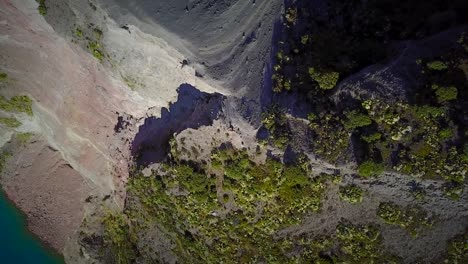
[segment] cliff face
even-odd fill
[[[280,11],[280,1],[258,1],[254,3],[242,1],[216,1],[200,4],[183,1],[159,1],[153,5],[147,1],[132,5],[125,1],[79,1],[45,0],[46,12],[39,14],[37,1],[1,0],[0,5],[0,70],[9,76],[0,82],[0,95],[7,99],[20,95],[28,96],[32,101],[33,115],[3,110],[1,115],[21,121],[20,127],[1,127],[3,147],[14,154],[8,160],[2,181],[8,195],[29,217],[31,229],[61,252],[69,236],[77,229],[84,213],[85,200],[88,196],[111,197],[115,205],[122,206],[125,193],[123,186],[128,176],[131,143],[144,117],[160,115],[160,109],[176,99],[178,86],[187,82],[205,93],[238,94],[247,90],[257,94],[261,86],[263,66],[268,54],[272,31],[272,22]],[[15,137],[22,133],[34,133],[24,145],[16,142]],[[126,121],[124,130],[118,130],[119,118]],[[52,218],[71,224],[56,225]]]

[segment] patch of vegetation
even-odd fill
[[[314,178],[309,175],[305,161],[298,161],[297,165],[287,166],[269,157],[264,164],[258,164],[252,161],[247,152],[238,150],[228,146],[223,146],[213,152],[210,162],[206,165],[180,160],[175,160],[164,165],[161,173],[148,177],[136,175],[130,179],[128,191],[129,202],[138,202],[142,204],[145,216],[152,218],[152,222],[160,223],[175,241],[177,255],[181,257],[181,261],[212,263],[254,262],[264,259],[270,262],[274,260],[288,260],[287,253],[294,241],[291,237],[280,241],[275,240],[274,234],[283,228],[301,223],[305,215],[320,210],[322,197],[325,191],[325,178],[319,177]],[[138,213],[131,211],[134,206],[125,211],[130,216]],[[217,243],[207,243],[214,240]]]
[[[358,203],[362,202],[363,196],[363,190],[357,186],[355,185],[350,185],[348,186],[340,186],[339,191],[339,197],[344,201],[346,201],[350,203]]]
[[[384,165],[380,163],[378,163],[371,161],[366,161],[359,165],[358,171],[359,175],[366,178],[379,176],[380,175],[384,172]]]
[[[9,128],[16,128],[20,126],[21,126],[22,123],[15,118],[0,118],[0,124],[2,124]]]
[[[423,200],[426,195],[426,191],[425,190],[421,185],[414,183],[414,185],[410,190],[411,195],[416,199],[419,200]]]
[[[16,138],[20,144],[21,145],[26,145],[31,139],[34,135],[35,134],[27,132],[25,133],[20,133],[16,134]]]
[[[4,81],[7,80],[8,76],[6,73],[0,72],[0,81]]]
[[[336,235],[341,243],[341,249],[346,255],[337,263],[398,263],[397,260],[393,256],[389,256],[384,253],[381,246],[382,238],[380,232],[376,227],[368,225],[354,225],[348,221],[341,221],[336,228]]]
[[[82,37],[83,39],[84,34],[81,28],[77,27],[75,30],[75,32],[74,32],[76,37],[81,39]]]
[[[459,200],[464,190],[463,185],[460,183],[455,182],[451,181],[453,182],[448,182],[443,188],[444,195],[450,199],[455,200]]]
[[[4,97],[0,95],[0,109],[5,111],[8,112],[22,112],[27,114],[31,116],[33,115],[32,106],[32,100],[27,96],[15,96],[8,100]]]
[[[453,264],[462,263],[468,263],[468,230],[466,230],[465,233],[456,237],[450,241],[447,252],[447,256],[444,262],[445,263],[455,263]]]
[[[344,123],[345,128],[349,130],[367,126],[371,124],[372,124],[372,122],[371,118],[367,115],[359,112],[355,110],[354,110],[345,114],[347,118],[347,119]]]
[[[104,54],[103,49],[101,45],[101,44],[96,41],[89,41],[88,46],[88,48],[91,52],[93,56],[101,62],[102,62],[104,58]]]
[[[464,150],[453,146],[451,142],[456,142],[455,127],[451,126],[450,116],[447,108],[426,105],[414,106],[402,103],[388,104],[376,99],[362,102],[362,106],[368,113],[373,122],[377,125],[377,129],[368,134],[379,133],[380,139],[361,136],[374,153],[380,154],[375,156],[382,159],[396,170],[411,175],[428,178],[442,178],[449,182],[461,183],[465,180],[464,171],[468,168],[467,163],[463,161]]]
[[[295,8],[289,8],[286,10],[285,17],[285,18],[288,24],[295,24],[297,19],[297,9]]]
[[[122,264],[126,264],[133,263],[133,261],[136,257],[131,240],[132,242],[132,238],[131,234],[130,229],[124,214],[117,213],[107,212],[103,219],[104,233],[104,243],[106,250],[112,254],[106,254],[108,258],[110,255],[112,263]]]
[[[345,129],[340,118],[332,114],[321,114],[318,116],[312,113],[308,115],[309,127],[313,132],[313,141],[314,153],[318,156],[332,163],[337,163],[340,161],[347,161],[347,152],[349,147],[350,141],[348,132]]]
[[[0,154],[0,173],[4,171],[5,165],[7,161],[11,156],[11,153],[4,151],[1,153]]]
[[[320,88],[325,90],[329,90],[334,88],[335,87],[337,83],[339,78],[339,73],[337,72],[321,71],[315,69],[315,68],[311,67],[310,69],[309,67],[309,73],[310,77],[318,83]]]
[[[267,111],[262,114],[262,123],[265,129],[268,131],[270,143],[276,147],[281,149],[285,149],[288,144],[290,139],[288,121],[286,116],[277,106],[273,106]]]
[[[39,5],[38,8],[39,13],[43,16],[45,16],[47,13],[48,8],[47,8],[46,4],[46,0],[38,0]]]
[[[280,241],[295,251],[292,252],[301,252],[290,259],[285,263],[318,263],[322,264],[337,263],[387,263],[392,264],[401,263],[400,259],[385,252],[382,244],[383,238],[377,228],[371,225],[356,225],[343,218],[336,227],[335,234],[328,236],[314,236],[314,234],[304,234],[298,237],[294,237],[292,241],[287,243]]]
[[[140,87],[144,87],[145,85],[136,78],[129,76],[125,76],[121,75],[122,79],[127,86],[133,91]]]
[[[374,133],[370,135],[363,135],[361,138],[368,143],[374,143],[378,142],[382,138],[382,134],[380,133]]]
[[[446,87],[442,87],[437,85],[433,85],[432,87],[435,91],[437,98],[438,102],[440,103],[444,103],[449,101],[456,100],[458,96],[458,92],[457,88],[452,86]]]
[[[437,60],[427,63],[427,67],[431,70],[440,71],[445,70],[449,67],[443,62],[438,60]]]
[[[416,236],[424,229],[432,226],[434,222],[427,214],[424,210],[416,207],[412,207],[402,208],[395,204],[390,202],[380,203],[377,213],[378,216],[388,224],[397,225],[404,229],[408,231],[411,235]]]

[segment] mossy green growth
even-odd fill
[[[464,190],[463,185],[459,183],[453,182],[452,182],[443,188],[444,196],[452,200],[459,200]]]
[[[27,132],[25,133],[19,133],[15,136],[18,141],[21,145],[26,145],[31,139],[34,135],[35,134]]]
[[[38,3],[39,3],[38,10],[40,14],[44,16],[45,14],[46,16],[47,12],[48,9],[45,2],[47,1],[45,0],[39,0]]]
[[[346,129],[350,130],[358,128],[367,126],[371,124],[372,124],[372,119],[366,114],[361,113],[355,110],[348,112],[344,115],[348,118],[343,123]]]
[[[410,190],[411,195],[416,199],[419,200],[423,200],[426,195],[426,192],[424,188],[418,185]]]
[[[2,124],[9,128],[16,128],[20,126],[21,126],[22,123],[15,118],[0,118],[0,124]]]
[[[308,237],[312,234],[303,235],[297,238],[294,248],[298,251],[303,253],[299,256],[285,263],[318,263],[322,264],[343,263],[357,264],[360,263],[383,263],[394,264],[401,263],[401,259],[385,252],[382,244],[383,238],[380,233],[379,229],[375,226],[362,224],[360,225],[354,224],[343,218],[336,227],[335,235],[326,237],[320,236],[316,236]]]
[[[291,24],[295,24],[295,23],[297,19],[298,14],[297,13],[297,9],[291,7],[287,9],[285,13],[285,18],[287,22],[287,23]]]
[[[452,129],[450,128],[446,128],[441,130],[440,130],[438,134],[441,141],[442,139],[442,141],[452,138],[454,134]]]
[[[366,161],[359,165],[358,170],[359,175],[366,178],[379,176],[380,175],[384,172],[384,166],[382,163],[378,163],[371,161]]]
[[[128,189],[128,203],[141,203],[142,206],[130,206],[126,212],[130,215],[143,210],[145,215],[161,225],[170,235],[176,246],[174,250],[182,263],[243,263],[256,262],[261,259],[283,261],[289,259],[285,254],[294,242],[294,238],[288,238],[280,243],[274,238],[274,234],[283,228],[301,223],[305,215],[319,210],[325,190],[325,179],[311,177],[301,164],[288,166],[271,158],[267,159],[264,164],[258,164],[252,161],[246,151],[235,149],[229,146],[223,146],[212,152],[211,160],[205,165],[179,160],[164,165],[161,174],[145,177],[138,174],[131,178]],[[217,241],[210,244],[206,241]]]
[[[127,264],[132,263],[136,256],[131,241],[130,228],[128,224],[124,214],[119,213],[107,212],[103,219],[104,233],[104,243],[111,255],[113,263],[122,264]]]
[[[278,148],[285,149],[289,142],[290,138],[289,134],[288,121],[286,116],[277,106],[273,106],[267,111],[262,114],[262,123],[264,127],[268,130],[269,134],[270,143],[271,143]]]
[[[301,258],[297,259],[297,261],[292,263],[319,263],[323,264],[327,263],[331,263],[329,259],[324,258],[323,253],[331,249],[336,244],[332,237],[314,237],[312,238],[305,236],[297,239],[297,244],[301,247],[302,251]]]
[[[122,79],[127,86],[132,90],[134,91],[138,88],[140,87],[144,87],[145,85],[140,81],[136,78],[134,77],[121,75]]]
[[[373,134],[366,136],[367,135],[363,135],[361,138],[368,143],[374,143],[378,141],[382,138],[382,134],[380,133],[374,133]]]
[[[433,88],[435,91],[436,96],[439,103],[444,103],[449,101],[456,100],[458,96],[458,91],[456,87],[452,86],[446,87],[435,85],[433,85]]]
[[[22,112],[27,114],[31,116],[33,115],[32,106],[32,100],[27,96],[15,96],[8,100],[4,97],[0,95],[0,109],[5,111],[8,112]]]
[[[104,58],[104,53],[101,44],[95,41],[90,41],[88,44],[88,48],[91,52],[93,56],[101,62],[102,62]]]
[[[0,173],[3,172],[3,171],[5,167],[5,165],[7,161],[11,156],[11,153],[5,151],[1,153],[0,154]]]
[[[362,202],[363,196],[363,190],[357,186],[355,185],[350,185],[348,186],[340,186],[339,191],[339,197],[344,201],[346,201],[350,203],[358,203]]]
[[[82,30],[80,30],[82,29],[78,27],[74,30],[76,31],[74,32],[76,37],[81,38],[83,38],[84,34]]]
[[[5,81],[8,77],[8,75],[6,73],[0,72],[0,81]]]
[[[425,211],[419,208],[415,207],[410,207],[404,208],[397,205],[391,202],[384,202],[380,204],[377,213],[378,216],[388,224],[397,225],[406,230],[413,236],[417,236],[420,231],[425,227],[431,227],[433,224],[433,220],[430,219]]]
[[[465,230],[465,233],[461,235],[456,236],[455,238],[451,240],[448,246],[447,255],[446,259],[445,259],[444,263],[451,263],[455,264],[468,263],[468,230]]]
[[[447,69],[448,67],[444,62],[437,60],[427,63],[427,67],[432,70],[441,71]]]
[[[310,77],[318,83],[320,88],[324,90],[328,90],[333,89],[336,85],[339,79],[339,73],[337,72],[320,71],[312,67],[309,68],[309,73]]]
[[[314,137],[313,140],[314,151],[316,155],[327,160],[327,161],[335,164],[339,161],[342,160],[346,161],[347,157],[346,153],[349,147],[349,133],[344,127],[339,117],[333,114],[322,114],[318,116],[312,113],[308,115],[309,127],[313,132]]]
[[[382,238],[379,230],[375,227],[367,225],[354,225],[347,221],[341,221],[336,228],[336,235],[342,244],[341,250],[346,254],[348,261],[344,260],[344,263],[385,263],[381,261],[384,256],[380,246]]]

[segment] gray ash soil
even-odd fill
[[[220,81],[236,95],[247,95],[254,98],[258,97],[262,83],[264,68],[271,50],[271,37],[273,33],[273,26],[281,9],[282,1],[278,0],[267,0],[245,1],[241,0],[201,1],[184,0],[166,1],[153,1],[149,0],[134,2],[122,0],[99,0],[100,4],[109,12],[109,16],[121,25],[134,24],[138,26],[144,31],[153,34],[165,36],[170,45],[182,50],[187,54],[187,59],[193,63],[200,65],[201,70],[216,80]]]

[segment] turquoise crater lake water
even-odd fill
[[[7,198],[4,192],[0,190],[0,263],[5,264],[63,264],[64,262],[62,258],[56,254],[50,249],[43,245],[39,239],[26,229],[26,220],[24,216]]]

